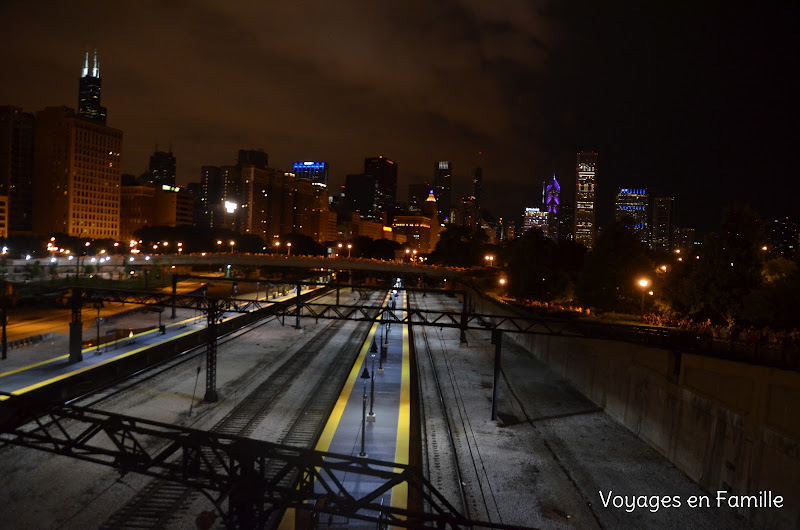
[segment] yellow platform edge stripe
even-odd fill
[[[0,373],[0,378],[18,373],[45,365],[54,362],[67,359],[69,354],[59,356],[15,369]],[[167,328],[178,326],[203,318],[205,318],[201,316],[192,317],[166,325]],[[104,343],[102,347],[107,347],[111,345],[130,340],[130,337],[124,337],[113,341]],[[134,335],[135,339],[157,331],[157,329],[153,329]],[[96,346],[93,346],[82,349],[82,354],[87,354],[96,351]],[[290,294],[275,299],[276,302],[281,302],[296,295]],[[185,336],[186,333],[167,339],[172,340],[175,338]],[[257,300],[266,300],[265,296]],[[250,312],[257,310],[253,308]],[[112,360],[118,358],[113,356]],[[142,351],[140,349],[135,351]],[[315,290],[315,288],[309,290]],[[56,379],[52,379],[51,382]]]
[[[371,327],[349,374],[342,391],[331,413],[315,448],[316,451],[327,452],[329,448],[356,382],[360,375],[362,366],[365,360],[375,334],[379,325],[376,321]],[[285,512],[278,526],[278,530],[293,530],[295,526],[296,510],[289,507]],[[385,305],[390,294],[387,294],[383,301]]]
[[[408,465],[410,452],[410,351],[408,329],[408,325],[403,325],[402,360],[401,385],[400,401],[398,415],[395,462],[401,464]],[[391,501],[390,505],[394,508],[406,509],[408,502],[408,485],[404,482],[394,487],[391,491]],[[407,307],[407,294],[404,290],[401,307]],[[404,310],[402,319],[406,318],[407,314]],[[396,473],[401,469],[395,468]]]

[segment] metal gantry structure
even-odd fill
[[[201,491],[222,515],[228,528],[258,528],[276,511],[288,508],[349,517],[400,527],[475,528],[513,528],[506,525],[467,520],[414,468],[393,463],[303,449],[186,428],[74,406],[58,405],[10,395],[0,403],[0,440],[110,466],[125,472],[131,471],[184,483]],[[403,288],[408,291],[426,293],[437,292],[462,295],[461,311],[428,310],[370,305],[338,304],[341,285],[334,283],[297,282],[297,298],[280,302],[110,289],[73,289],[73,323],[80,323],[80,310],[84,301],[110,301],[205,311],[208,325],[206,402],[216,402],[216,326],[225,312],[245,313],[270,307],[270,314],[279,317],[294,316],[297,327],[301,318],[332,319],[457,328],[466,342],[466,330],[491,331],[495,348],[495,384],[492,413],[495,418],[502,332],[597,338],[619,338],[613,333],[597,333],[594,327],[568,321],[527,316],[480,314],[473,312],[469,291]],[[379,504],[380,495],[401,484],[429,506],[429,512],[417,512]],[[345,489],[338,475],[349,472],[369,477],[376,485],[372,491],[357,497]],[[311,302],[300,296],[303,285],[336,289],[337,304]],[[296,487],[281,486],[280,479],[289,475],[302,477]],[[353,289],[386,290],[385,286],[358,286]]]
[[[82,361],[82,328],[81,315],[83,305],[88,302],[96,304],[111,302],[134,304],[163,309],[170,306],[174,316],[176,307],[199,311],[205,314],[207,323],[206,360],[206,391],[204,400],[208,402],[216,402],[218,398],[216,390],[216,376],[218,325],[226,313],[235,313],[244,314],[269,308],[271,312],[275,312],[283,323],[288,308],[295,307],[296,325],[299,329],[300,310],[304,297],[301,293],[302,285],[298,282],[296,286],[297,296],[291,300],[281,301],[272,301],[255,299],[223,298],[210,297],[205,294],[177,294],[173,285],[173,293],[130,290],[74,287],[71,291],[72,321],[70,325],[70,363]]]
[[[134,472],[181,483],[196,489],[209,499],[220,513],[229,528],[261,528],[270,517],[288,508],[347,517],[400,527],[473,528],[520,528],[513,526],[469,520],[464,517],[412,466],[346,455],[323,452],[203,431],[75,406],[53,406],[42,415],[31,413],[24,399],[9,399],[2,405],[13,409],[12,425],[6,423],[0,441],[40,450],[112,467],[123,472]],[[411,493],[418,495],[431,508],[427,513],[384,505],[380,501],[381,495],[400,485],[406,485]],[[367,477],[373,488],[357,497],[346,490],[341,479],[347,473]],[[283,485],[283,478],[293,476],[301,477],[296,485]]]

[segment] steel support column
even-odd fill
[[[216,299],[209,299],[208,305],[207,322],[208,323],[207,330],[208,334],[207,345],[207,353],[206,392],[204,398],[206,402],[213,403],[218,401],[218,395],[216,389],[216,365],[217,343],[217,326],[219,315],[219,307]]]
[[[75,286],[72,290],[71,298],[72,318],[69,328],[70,329],[69,340],[69,363],[74,363],[82,361],[82,323],[81,319],[82,305],[82,288]]]
[[[301,329],[300,321],[300,317],[301,309],[302,305],[300,296],[301,294],[301,286],[299,282],[296,287],[297,291],[296,292],[296,312],[295,317],[296,315],[295,329]]]
[[[3,360],[7,359],[7,314],[6,301],[4,296],[1,303],[3,307],[0,307],[0,323],[2,326],[2,336],[0,340],[2,343],[2,358]]]
[[[498,392],[500,381],[501,351],[502,341],[502,331],[498,329],[493,329],[492,332],[493,341],[495,345],[494,372],[492,399],[492,405],[491,420],[497,420],[498,396]]]
[[[172,296],[171,300],[172,304],[171,314],[171,318],[174,319],[176,318],[176,305],[178,277],[174,274],[172,274]]]
[[[463,300],[461,316],[460,337],[460,344],[467,344],[466,334],[467,324],[467,311],[468,303],[467,294],[466,291],[463,295]]]

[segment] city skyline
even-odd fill
[[[177,184],[199,181],[201,166],[232,164],[239,149],[265,149],[273,167],[290,170],[296,160],[327,160],[332,186],[343,184],[345,175],[359,172],[363,158],[382,155],[398,162],[398,187],[433,178],[432,164],[440,160],[453,161],[453,199],[468,192],[476,167],[483,167],[484,205],[498,217],[516,216],[537,199],[542,179],[554,174],[569,183],[576,150],[592,150],[602,154],[598,172],[598,225],[611,219],[613,196],[620,185],[647,187],[654,196],[676,196],[676,224],[697,227],[700,233],[714,229],[724,207],[736,201],[747,202],[765,216],[798,214],[790,196],[792,129],[798,104],[790,98],[785,68],[797,38],[790,30],[797,18],[796,8],[763,8],[719,14],[703,7],[600,7],[584,2],[475,4],[389,6],[366,4],[293,6],[121,4],[98,10],[32,3],[0,6],[3,48],[2,71],[13,72],[0,87],[0,102],[34,113],[48,106],[77,106],[77,83],[87,50],[102,62],[103,96],[110,126],[124,131],[123,173],[143,174],[154,144],[169,145],[177,160]],[[156,38],[140,39],[139,28],[149,26]],[[566,185],[563,200],[574,201],[574,187]],[[204,40],[208,27],[216,28],[213,41]],[[76,17],[76,12],[93,12],[92,17]]]

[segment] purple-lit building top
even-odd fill
[[[554,174],[551,181],[545,183],[543,189],[543,204],[546,211],[551,214],[551,217],[557,214],[560,202],[560,186],[556,179],[555,174]]]

